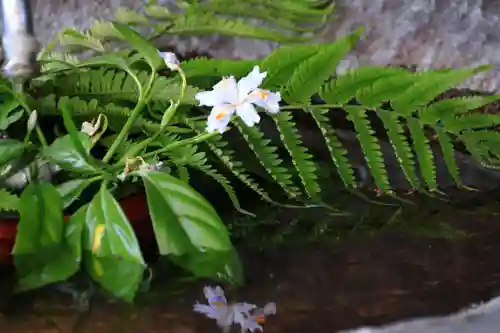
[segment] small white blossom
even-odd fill
[[[160,52],[159,50],[158,54],[164,59],[166,65],[170,70],[174,71],[178,71],[180,67],[180,62],[177,57],[175,53],[171,52]]]
[[[274,93],[268,90],[260,89],[259,87],[266,76],[268,72],[260,72],[259,66],[255,66],[251,72],[237,82],[234,76],[226,77],[216,84],[211,91],[198,92],[195,97],[199,102],[199,106],[206,106],[213,107],[207,121],[207,132],[219,131],[222,134],[226,128],[233,114],[236,113],[247,126],[253,126],[260,121],[260,117],[254,105],[261,107],[273,114],[279,112],[279,101],[281,101],[281,97],[279,93]]]
[[[203,314],[209,318],[216,320],[218,326],[225,332],[229,332],[232,325],[236,324],[240,325],[242,333],[249,331],[252,333],[256,330],[263,331],[262,325],[265,321],[265,317],[276,313],[276,303],[269,303],[263,308],[257,308],[256,305],[247,303],[236,303],[228,304],[224,292],[220,286],[213,288],[208,286],[204,288],[204,293],[209,305],[197,303],[192,307],[195,312]]]

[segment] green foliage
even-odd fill
[[[8,81],[0,80],[0,93],[4,97],[0,109],[0,129],[4,127],[13,138],[0,141],[0,165],[2,177],[19,168],[14,162],[31,170],[33,160],[47,162],[63,176],[52,184],[33,177],[18,197],[6,189],[1,190],[2,210],[18,210],[21,217],[13,256],[19,275],[19,290],[27,290],[66,279],[81,269],[108,292],[127,301],[132,301],[141,283],[146,266],[132,224],[118,199],[128,184],[145,192],[160,253],[196,276],[221,279],[240,285],[244,280],[241,264],[226,227],[215,210],[191,185],[193,169],[202,173],[221,185],[237,210],[249,214],[240,205],[233,181],[238,180],[269,203],[278,204],[258,179],[268,179],[295,202],[325,206],[323,177],[298,121],[307,117],[315,124],[333,165],[347,189],[358,188],[360,180],[355,177],[356,163],[351,158],[330,115],[341,112],[354,129],[367,166],[378,190],[385,194],[394,194],[380,138],[375,134],[370,118],[378,119],[386,130],[388,141],[409,184],[418,191],[439,191],[433,147],[439,145],[452,178],[461,187],[461,175],[455,156],[455,142],[462,142],[477,160],[486,165],[498,164],[500,136],[493,128],[500,124],[500,116],[467,112],[495,100],[499,96],[458,98],[433,102],[439,94],[487,68],[442,70],[413,73],[399,68],[362,67],[331,78],[338,65],[362,34],[361,29],[331,44],[285,45],[260,60],[240,60],[192,59],[181,63],[179,71],[169,71],[151,41],[139,34],[141,27],[153,27],[161,34],[195,34],[220,33],[285,42],[303,41],[305,32],[316,31],[333,8],[322,1],[290,1],[252,0],[240,3],[212,0],[182,2],[182,14],[149,4],[142,14],[120,9],[116,22],[101,22],[85,33],[70,29],[59,35],[61,44],[73,50],[93,50],[100,54],[83,59],[64,54],[44,54],[40,58],[44,66],[41,74],[20,91],[14,90]],[[224,76],[244,77],[256,65],[268,73],[261,88],[279,92],[286,103],[276,116],[262,114],[262,124],[267,120],[276,136],[262,126],[249,127],[237,119],[231,123],[232,131],[223,135],[206,132],[207,110],[196,105],[195,93],[210,88]],[[280,30],[231,18],[231,15],[270,21]],[[131,50],[111,52],[111,41],[124,42]],[[37,115],[34,131],[21,130],[33,114]],[[65,224],[63,212],[75,204],[78,209]],[[90,198],[83,202],[78,199],[88,191]],[[326,104],[311,102],[319,95]],[[435,134],[436,140],[429,140],[429,133]],[[159,172],[158,161],[164,164]]]

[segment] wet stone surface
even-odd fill
[[[333,242],[333,234],[318,239],[315,243],[286,240],[282,243],[263,249],[263,241],[255,238],[251,247],[239,246],[245,264],[248,281],[245,287],[239,290],[232,290],[226,285],[226,293],[231,300],[250,302],[261,306],[270,301],[277,302],[277,315],[269,318],[265,325],[265,332],[311,332],[326,333],[367,325],[377,325],[407,318],[449,314],[476,302],[488,300],[498,295],[500,288],[500,263],[499,258],[500,216],[492,207],[499,204],[495,202],[485,205],[473,202],[475,208],[462,204],[463,210],[455,206],[421,204],[400,216],[400,222],[389,222],[385,219],[376,227],[368,219],[364,222],[372,225],[372,231],[363,233],[356,224],[349,226],[356,236]],[[9,300],[4,295],[1,302],[0,328],[2,333],[19,332],[149,332],[201,333],[220,332],[213,321],[192,312],[192,305],[197,300],[204,302],[201,282],[180,284],[163,271],[157,269],[150,291],[140,295],[134,305],[121,304],[100,294],[92,298],[88,311],[79,311],[69,296],[53,290],[39,291]],[[423,237],[417,225],[428,227],[428,234],[439,234],[433,229],[440,225],[448,225],[442,238]],[[275,217],[285,224],[298,213],[288,211]],[[401,222],[416,224],[413,231],[406,225],[404,230],[393,226]],[[8,272],[2,272],[2,288],[8,289]],[[343,221],[330,217],[329,224],[338,225]]]

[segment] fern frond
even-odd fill
[[[398,114],[390,112],[383,112],[383,110],[377,113],[380,119],[381,119],[386,130],[388,138],[394,149],[395,155],[399,161],[403,172],[406,178],[413,189],[420,189],[420,183],[415,168],[415,158],[412,152],[411,148],[405,135],[403,126],[400,121],[400,117]]]
[[[301,62],[294,70],[288,81],[286,86],[281,91],[283,95],[283,99],[289,103],[297,102],[298,103],[308,103],[311,96],[319,91],[320,87],[330,78],[335,71],[338,64],[351,49],[361,36],[363,29],[358,29],[355,33],[346,36],[329,45],[324,46],[319,48],[317,53],[306,60]]]
[[[446,130],[454,133],[459,134],[464,131],[481,129],[490,128],[490,129],[500,125],[500,115],[492,114],[482,114],[475,113],[471,114],[467,114],[455,117],[447,117],[442,120],[443,126]]]
[[[265,138],[261,131],[254,127],[248,127],[240,123],[240,121],[234,121],[235,125],[247,143],[249,147],[257,157],[262,166],[274,180],[285,192],[289,197],[294,198],[300,197],[301,191],[293,184],[292,177],[287,168],[282,166],[283,161],[276,152],[278,148],[270,144],[270,140]]]
[[[347,156],[348,152],[347,151],[337,137],[334,130],[330,124],[326,114],[329,111],[326,109],[310,109],[309,112],[322,134],[329,152],[332,160],[337,169],[338,173],[346,188],[356,188],[358,187],[352,166]]]
[[[370,170],[376,186],[381,193],[391,194],[392,192],[389,182],[387,171],[385,167],[384,157],[381,151],[381,147],[378,141],[367,117],[366,110],[360,107],[350,106],[346,106],[345,109],[348,112],[347,119],[353,122],[359,142],[363,150],[365,159]]]
[[[233,76],[239,78],[249,73],[255,65],[259,64],[259,60],[231,60],[211,59],[203,57],[193,59],[181,62],[181,66],[188,80],[192,78],[210,76],[216,77]]]
[[[272,117],[280,134],[280,138],[291,157],[295,167],[301,180],[303,186],[309,198],[318,199],[321,189],[318,182],[318,178],[316,172],[316,165],[312,160],[312,156],[302,144],[301,136],[296,128],[292,115],[290,112],[283,111]]]
[[[299,46],[285,46],[274,50],[266,57],[261,61],[261,68],[267,72],[267,75],[262,84],[262,87],[267,89],[274,90],[279,89],[287,83],[290,78],[290,74],[302,62],[316,54],[320,46],[318,45],[303,45]]]
[[[434,161],[434,155],[429,142],[426,135],[424,131],[423,124],[416,119],[412,118],[408,118],[407,122],[413,142],[413,148],[416,154],[418,161],[420,169],[421,174],[427,186],[430,191],[434,191],[437,189],[436,172],[436,167]]]
[[[243,165],[243,163],[235,159],[234,155],[234,151],[228,148],[228,143],[221,138],[212,137],[204,142],[212,152],[236,178],[256,193],[265,201],[272,204],[278,205],[278,203],[271,199],[268,193],[253,179],[249,176],[247,169]],[[199,134],[204,131],[204,126],[192,121],[186,120],[186,124]]]
[[[44,84],[41,89],[44,95],[55,94],[60,97],[64,96],[71,97],[78,97],[84,99],[97,99],[102,102],[136,102],[138,97],[138,90],[136,82],[131,77],[121,70],[111,69],[93,69],[57,75],[52,80],[52,84]],[[181,85],[177,80],[171,79],[164,77],[158,77],[154,83],[151,94],[151,101],[160,101],[167,102],[171,99],[175,100],[180,97]],[[195,104],[194,96],[198,90],[192,86],[188,86],[181,104]],[[150,73],[143,71],[136,73],[139,80],[143,83],[149,80]]]
[[[452,138],[449,133],[445,132],[440,126],[436,126],[434,129],[443,154],[444,160],[446,164],[448,171],[455,183],[459,186],[463,185],[461,180],[459,167],[458,167],[455,156],[455,151],[453,142]]]
[[[423,122],[431,124],[439,120],[450,117],[454,117],[459,115],[484,106],[488,104],[499,100],[500,96],[497,95],[493,96],[477,96],[457,97],[441,100],[433,103],[426,107],[419,109],[419,117]]]
[[[399,75],[404,75],[408,73],[407,71],[401,68],[381,67],[367,66],[348,71],[322,86],[319,93],[320,97],[328,104],[344,104],[350,101],[353,97],[357,96],[360,90],[368,88],[378,80],[390,78],[394,81],[399,80],[395,77]]]
[[[298,36],[289,36],[277,30],[254,25],[248,23],[243,19],[231,19],[215,16],[211,13],[207,13],[197,12],[196,15],[179,15],[174,18],[168,23],[159,25],[158,30],[167,35],[185,36],[188,35],[203,35],[216,34],[229,35],[239,37],[265,40],[277,42],[304,42],[309,38]]]
[[[418,108],[426,105],[438,96],[450,88],[455,86],[476,74],[490,68],[492,66],[482,66],[472,69],[458,69],[446,72],[438,71],[428,71],[416,76],[418,80],[402,93],[396,95],[391,98],[391,105],[395,111],[405,114],[410,114]]]

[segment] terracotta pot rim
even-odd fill
[[[0,222],[17,222],[19,219],[19,214],[14,212],[0,212]],[[136,199],[139,199],[145,197],[145,193],[143,192],[135,192],[135,193],[125,196],[119,199],[118,201],[122,206],[122,203]],[[71,218],[72,214],[66,214],[64,215],[65,219]]]

